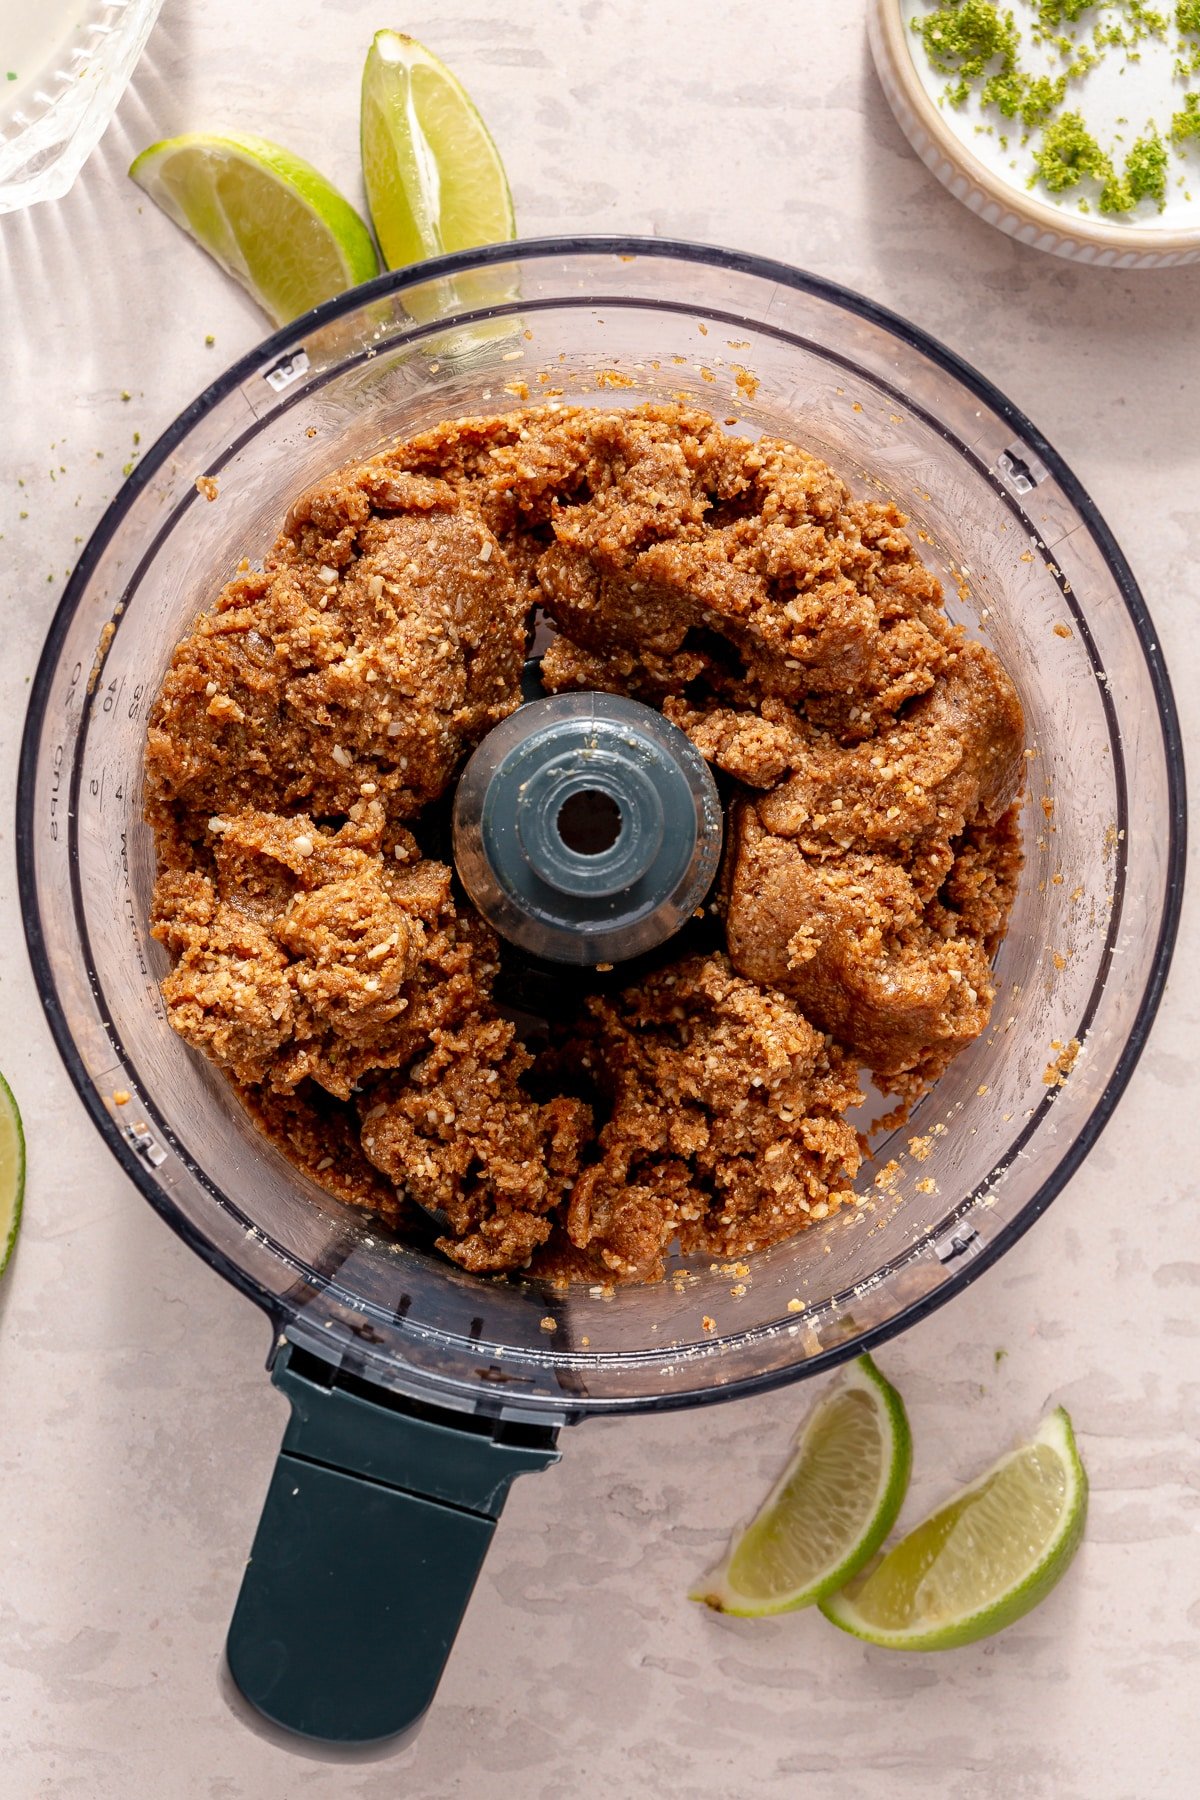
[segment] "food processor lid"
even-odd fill
[[[717,872],[722,842],[722,814],[716,784],[704,760],[683,732],[646,704],[605,693],[585,692],[529,701],[492,730],[471,756],[456,791],[452,837],[457,870],[471,900],[496,931],[520,948],[550,961],[575,965],[613,964],[643,954],[670,939],[701,905]]]

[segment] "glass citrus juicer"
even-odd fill
[[[36,978],[58,1047],[96,1127],[140,1191],[189,1245],[269,1316],[271,1373],[293,1407],[229,1635],[229,1666],[244,1695],[270,1719],[318,1739],[374,1741],[410,1728],[428,1707],[512,1478],[554,1460],[558,1429],[595,1415],[725,1400],[824,1370],[899,1331],[968,1286],[1030,1226],[1081,1163],[1131,1075],[1162,990],[1179,910],[1184,810],[1179,730],[1156,638],[1131,572],[1088,497],[1039,432],[977,374],[921,332],[859,297],[785,266],[730,252],[654,240],[580,239],[497,246],[385,276],[316,310],[239,361],[189,407],[142,460],[89,541],[54,620],[32,693],[21,758],[18,838],[22,905]],[[857,1184],[864,1202],[751,1259],[742,1294],[708,1258],[674,1258],[670,1280],[652,1287],[550,1289],[529,1278],[478,1279],[449,1264],[425,1241],[395,1242],[375,1219],[340,1205],[299,1173],[258,1133],[219,1074],[169,1029],[158,987],[168,959],[146,930],[154,864],[141,798],[146,717],[176,643],[245,557],[265,554],[294,496],[333,469],[450,416],[505,409],[551,392],[603,407],[682,397],[737,425],[799,440],[865,493],[895,498],[945,585],[951,615],[995,647],[1022,692],[1030,751],[1024,877],[997,964],[1000,989],[989,1030],[953,1063],[903,1130],[879,1134]],[[668,743],[662,777],[612,764],[607,800],[586,782],[584,831],[624,833],[638,780],[648,822],[636,879],[662,854],[655,905],[687,906],[712,877],[719,828],[706,771]],[[526,810],[523,857],[467,868],[500,813],[485,798],[532,735],[536,698],[478,751],[458,793],[459,873],[480,904],[522,908],[521,867],[546,870],[559,948],[595,924]],[[629,912],[618,870],[604,905]],[[215,505],[196,491],[200,475],[219,483]],[[567,740],[554,778],[573,779]],[[914,1133],[928,1142],[918,1167],[907,1145]]]

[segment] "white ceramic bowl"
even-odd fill
[[[1169,218],[1113,220],[1094,213],[1089,216],[1026,189],[1022,175],[1010,175],[999,157],[986,155],[970,114],[939,108],[917,64],[919,47],[908,23],[914,9],[903,0],[871,0],[868,21],[870,45],[881,84],[901,127],[919,157],[946,187],[976,214],[1023,243],[1078,262],[1129,269],[1175,266],[1200,262],[1200,166],[1191,202],[1173,202]],[[1137,65],[1129,67],[1129,92],[1144,78]]]

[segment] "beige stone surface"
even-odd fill
[[[693,237],[792,260],[897,308],[979,365],[1055,442],[1107,515],[1153,607],[1195,746],[1200,492],[1196,333],[1200,271],[1124,274],[1074,267],[1020,247],[967,214],[914,159],[887,111],[866,53],[862,0],[448,0],[384,18],[357,0],[169,0],[117,120],[67,200],[0,221],[0,685],[0,1057],[27,1119],[31,1164],[24,1240],[0,1291],[0,1791],[6,1800],[441,1800],[834,1795],[844,1800],[1170,1800],[1195,1790],[1200,1667],[1200,1352],[1194,895],[1161,1019],[1125,1100],[1081,1173],[1003,1264],[880,1357],[906,1394],[920,1434],[908,1517],[987,1461],[1057,1400],[1071,1407],[1094,1484],[1090,1532],[1074,1573],[1041,1610],[990,1644],[926,1659],[871,1651],[806,1614],[759,1624],[713,1618],[685,1602],[685,1586],[776,1467],[808,1395],[800,1387],[718,1409],[587,1425],[569,1435],[560,1467],[515,1488],[432,1716],[414,1746],[342,1765],[255,1736],[232,1709],[220,1679],[223,1637],[285,1414],[263,1373],[263,1320],[170,1235],[128,1184],[90,1127],[50,1044],[26,962],[11,856],[16,752],[29,679],[63,579],[132,454],[263,330],[257,312],[123,177],[130,155],[158,136],[225,123],[285,140],[355,192],[358,67],[375,25],[402,25],[449,59],[481,104],[507,159],[524,232],[627,230]]]

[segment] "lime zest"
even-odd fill
[[[1069,91],[1116,53],[1123,68],[1140,60],[1143,39],[1164,42],[1173,54],[1173,74],[1185,83],[1200,70],[1200,0],[1177,0],[1172,12],[1140,0],[1109,0],[1102,9],[1095,0],[1029,0],[1020,13],[990,0],[927,0],[930,9],[911,18],[911,31],[920,41],[930,70],[943,79],[936,103],[961,111],[975,95],[983,116],[973,125],[974,132],[997,135],[990,113],[1021,123],[1020,145],[1029,145],[1032,168],[1025,185],[1038,187],[1080,211],[1122,216],[1134,213],[1145,201],[1165,210],[1174,154],[1181,156],[1188,137],[1186,113],[1176,113],[1160,128],[1152,120],[1127,155],[1119,134],[1100,142],[1085,119],[1086,86],[1076,106],[1065,109]],[[1051,66],[1038,73],[1038,55]],[[1006,133],[996,140],[1007,150]]]

